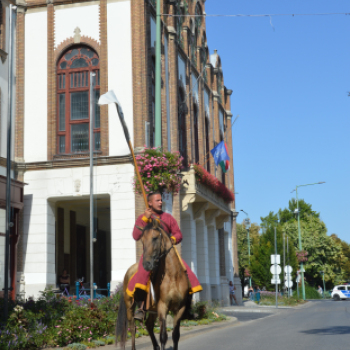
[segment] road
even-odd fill
[[[335,350],[348,349],[350,346],[350,301],[335,302],[331,300],[329,301],[310,301],[305,308],[297,309],[285,309],[273,314],[254,314],[250,319],[245,312],[240,315],[238,312],[234,315],[238,318],[239,322],[232,326],[212,331],[181,340],[179,349],[188,349],[195,350],[210,349],[221,350],[225,349],[288,350],[308,349],[325,350]],[[168,350],[172,349],[172,342],[170,338],[166,348]]]

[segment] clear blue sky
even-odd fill
[[[232,99],[232,112],[234,116],[241,115],[232,128],[233,146],[233,159],[235,174],[236,198],[236,210],[243,209],[249,213],[252,222],[260,223],[260,217],[287,206],[289,201],[295,194],[290,193],[296,186],[326,180],[326,184],[300,188],[299,197],[312,204],[313,209],[319,212],[328,229],[328,234],[335,233],[350,244],[350,99],[347,95],[350,90],[350,15],[329,16],[272,17],[273,30],[269,18],[207,18],[207,35],[210,52],[217,48],[222,60],[225,86],[233,90]],[[268,0],[206,0],[206,14],[252,14],[350,12],[350,2],[343,0]],[[242,212],[237,219],[239,223],[245,216]]]

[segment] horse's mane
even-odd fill
[[[159,228],[163,230],[164,232],[164,229],[160,222],[157,221],[157,224],[153,222],[154,219],[152,219],[152,221],[148,223],[146,225],[143,229],[142,232],[143,233],[148,230],[153,229],[157,229]]]

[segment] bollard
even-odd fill
[[[77,280],[75,284],[76,290],[76,299],[79,300],[80,299],[79,296],[80,298],[79,291],[79,283]]]
[[[109,298],[110,296],[110,283],[107,283],[108,295]]]
[[[97,291],[97,287],[96,283],[93,283],[93,298],[96,299],[97,295],[96,289]]]

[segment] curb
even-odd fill
[[[181,335],[179,344],[181,344],[181,340],[187,339],[195,335],[206,332],[213,331],[213,330],[226,328],[234,325],[238,321],[236,317],[230,317],[227,321],[223,321],[208,325],[204,325],[188,327],[181,327],[180,329]],[[147,348],[148,347],[153,348],[152,345],[151,340],[149,336],[144,336],[144,337],[136,339],[136,345],[137,349]],[[167,345],[169,345],[169,342],[172,343],[172,332],[168,332],[168,340]],[[128,339],[125,349],[130,350],[131,348],[130,339]],[[104,349],[116,349],[115,345],[104,346]],[[159,342],[159,335],[155,334],[158,342]]]
[[[179,344],[181,343],[181,339],[187,339],[193,336],[201,333],[208,332],[218,329],[221,329],[233,326],[235,323],[239,323],[236,317],[228,317],[228,320],[210,324],[211,325],[200,325],[188,327],[180,327],[181,336]],[[148,347],[153,349],[151,340],[149,336],[144,336],[136,339],[136,345],[137,349],[147,348]],[[103,349],[108,350],[115,350],[118,348],[120,349],[119,345],[111,344],[112,345],[107,345],[103,346]],[[126,343],[125,350],[131,350],[131,339],[128,339]],[[168,340],[167,345],[169,345],[169,342],[172,343],[172,332],[168,332]],[[155,334],[155,335],[159,343],[159,334]],[[54,350],[54,348],[46,348],[46,350]],[[55,348],[61,350],[64,348]]]

